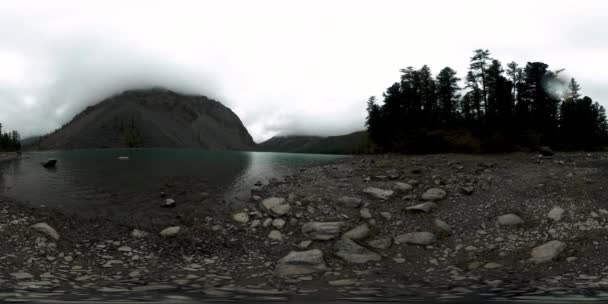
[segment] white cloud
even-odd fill
[[[9,128],[18,128],[25,136],[50,131],[64,123],[80,110],[106,96],[134,86],[162,85],[180,91],[203,94],[218,99],[233,109],[242,119],[256,140],[263,140],[277,133],[290,134],[298,133],[332,135],[362,129],[366,100],[369,95],[378,95],[398,78],[398,70],[403,67],[429,64],[435,73],[448,64],[456,69],[462,77],[468,66],[468,60],[474,48],[489,48],[501,61],[545,61],[553,68],[565,68],[582,83],[584,93],[606,103],[608,95],[603,89],[608,86],[608,62],[603,58],[608,48],[608,40],[602,32],[608,12],[608,4],[601,0],[577,1],[406,1],[309,1],[52,1],[0,1],[0,120]]]

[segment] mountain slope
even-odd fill
[[[183,147],[217,149],[233,149],[237,150],[250,149],[256,146],[250,135],[236,114],[220,103],[202,96],[188,96],[161,89],[127,91],[109,98],[93,106],[89,107],[75,117],[72,121],[50,134],[40,138],[38,142],[32,144],[31,148],[44,150],[53,149],[113,148],[122,147]]]
[[[373,145],[370,140],[366,131],[360,131],[345,135],[325,137],[311,136],[275,136],[257,146],[257,151],[278,152],[307,153],[340,154],[358,154],[371,152],[373,149]]]

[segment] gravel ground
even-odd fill
[[[607,257],[603,254],[608,248],[608,153],[559,153],[551,158],[528,154],[482,155],[439,155],[417,156],[381,155],[345,158],[329,165],[306,169],[266,185],[256,184],[246,209],[198,218],[179,208],[164,209],[176,219],[161,226],[139,227],[102,218],[88,219],[48,209],[32,209],[4,198],[0,204],[0,267],[3,271],[0,280],[0,299],[36,297],[40,296],[87,299],[91,296],[127,299],[162,299],[174,301],[213,297],[247,300],[315,300],[326,298],[348,301],[383,298],[410,299],[429,297],[458,298],[467,296],[530,299],[540,296],[587,295],[603,297],[601,290],[608,286]],[[44,222],[58,234],[57,240],[47,228],[37,228]]]

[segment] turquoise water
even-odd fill
[[[204,201],[208,204],[218,205],[248,192],[253,184],[259,181],[266,183],[270,178],[292,173],[298,169],[327,163],[345,156],[303,154],[223,151],[211,151],[195,149],[105,149],[101,150],[74,150],[24,153],[25,158],[17,161],[0,164],[0,190],[4,196],[36,206],[57,207],[76,212],[91,213],[106,212],[111,209],[117,212],[158,206],[160,191],[166,192],[169,197],[179,197],[178,203],[186,201]],[[50,158],[58,159],[56,169],[44,169],[41,163]],[[121,159],[128,156],[128,160]]]

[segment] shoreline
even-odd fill
[[[608,261],[602,254],[608,247],[608,204],[604,186],[608,179],[608,153],[565,153],[550,157],[519,153],[500,155],[365,155],[336,160],[330,164],[305,169],[267,186],[255,187],[246,209],[230,214],[193,219],[173,236],[159,236],[161,229],[133,232],[136,225],[118,225],[107,219],[86,219],[47,209],[30,208],[23,204],[1,199],[0,232],[6,241],[0,246],[0,266],[4,271],[0,289],[29,291],[72,290],[76,286],[85,292],[107,294],[113,292],[185,292],[195,298],[215,294],[301,298],[332,295],[339,297],[458,296],[485,294],[520,296],[590,293],[608,286],[602,265]],[[534,262],[531,253],[534,248],[556,239],[566,246],[548,261]],[[31,228],[36,223],[48,223],[61,237],[56,240]],[[307,252],[303,266],[287,257],[291,251]],[[547,216],[556,206],[564,210],[558,222]],[[510,214],[516,215],[521,221],[498,218]],[[431,188],[443,189],[432,196],[426,192]],[[188,216],[172,209],[177,217]],[[311,254],[322,254],[319,260]]]
[[[22,155],[19,154],[15,152],[0,152],[0,163],[6,162],[23,158]]]

